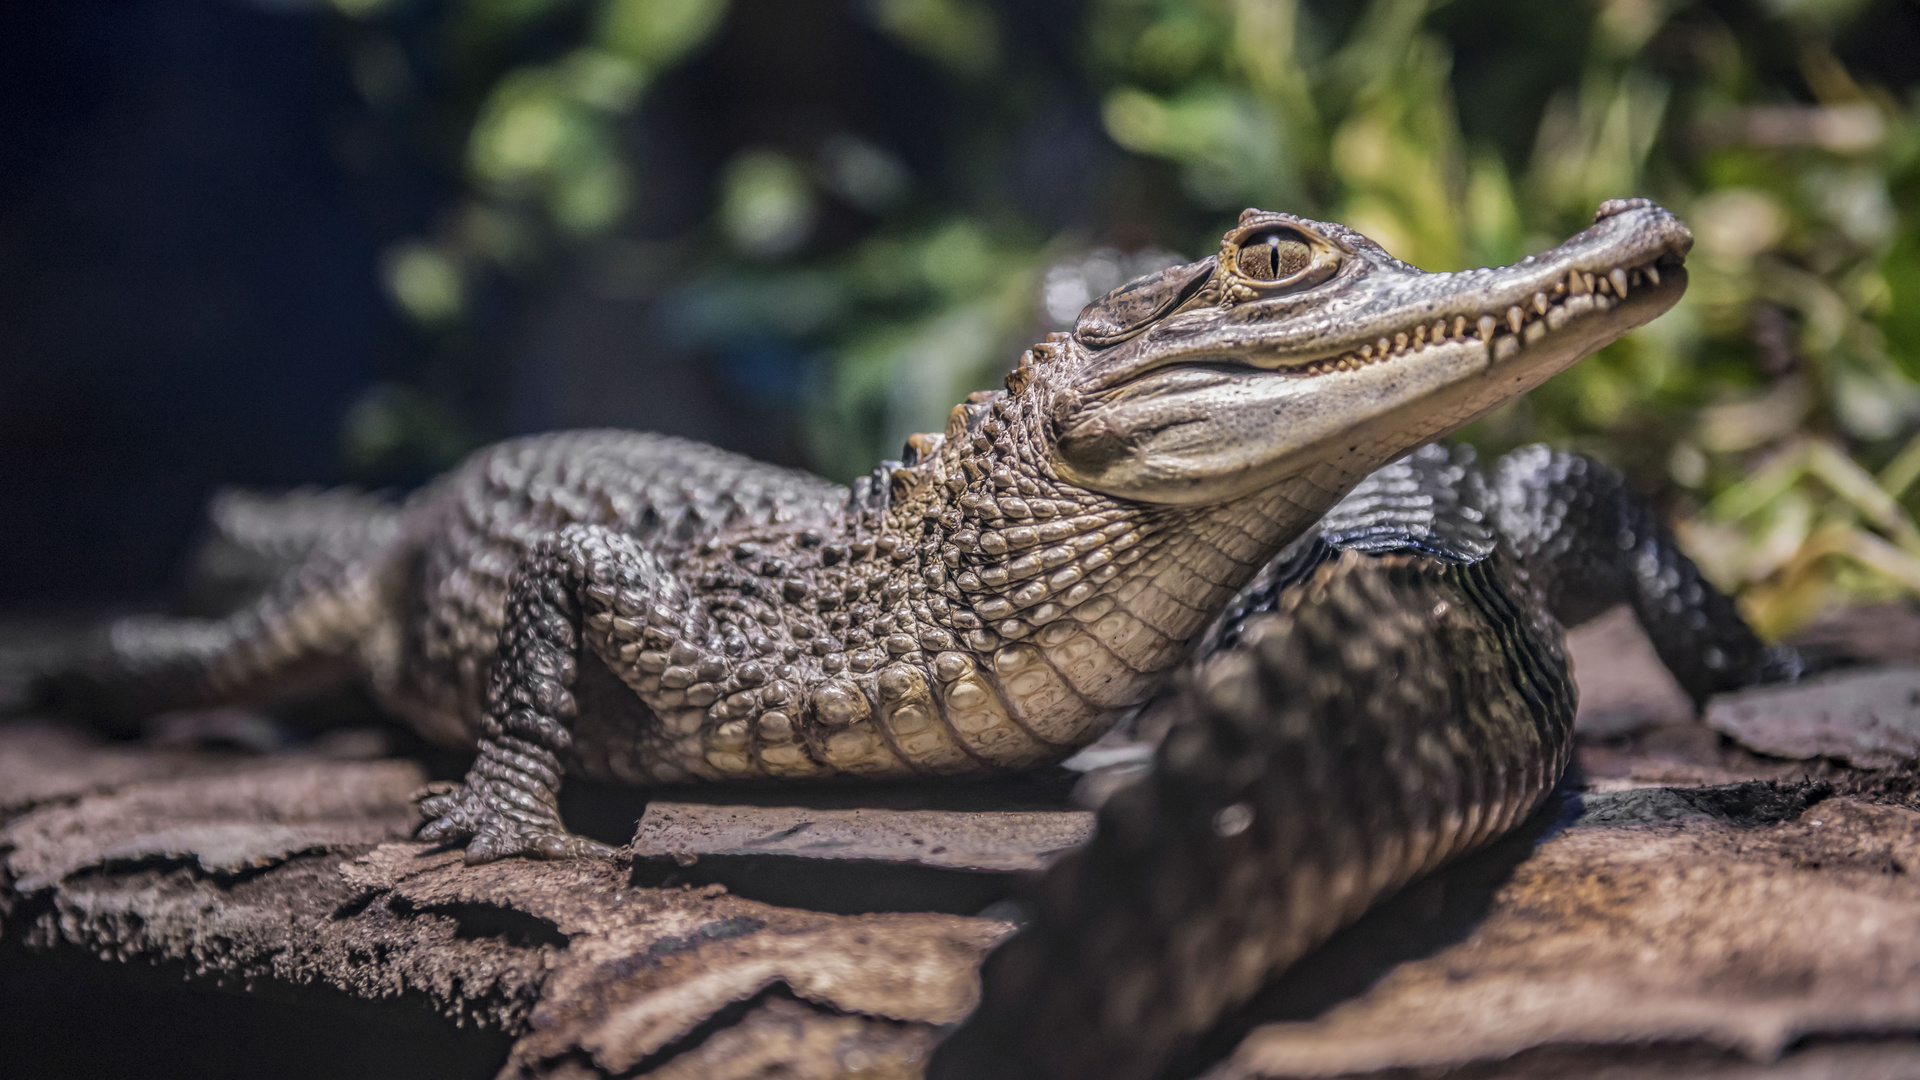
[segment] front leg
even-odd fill
[[[1554,616],[1570,629],[1622,602],[1629,604],[1665,666],[1699,707],[1712,695],[1759,683],[1791,681],[1801,674],[1801,659],[1790,647],[1766,647],[1740,615],[1732,599],[1715,588],[1685,554],[1650,502],[1633,490],[1621,474],[1592,458],[1535,445],[1517,450],[1498,462],[1493,476],[1494,524],[1530,573]]]
[[[613,854],[607,845],[568,833],[561,821],[557,801],[578,707],[572,690],[586,645],[582,616],[609,606],[616,595],[649,622],[670,621],[682,633],[693,631],[692,598],[667,568],[628,537],[598,526],[573,525],[537,542],[528,553],[512,583],[481,727],[478,756],[462,784],[431,794],[419,804],[428,820],[418,835],[429,842],[466,843],[466,861],[477,864],[515,855],[549,859]]]

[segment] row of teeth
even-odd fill
[[[1660,285],[1659,269],[1651,262],[1634,268],[1615,268],[1602,274],[1574,270],[1549,291],[1536,292],[1528,304],[1510,306],[1501,318],[1487,312],[1471,323],[1465,315],[1456,315],[1450,323],[1444,319],[1361,346],[1358,350],[1291,370],[1308,375],[1352,370],[1419,348],[1452,340],[1476,340],[1491,345],[1497,335],[1508,334],[1531,341],[1549,330],[1559,329],[1572,314],[1566,302],[1576,297],[1590,297],[1592,311],[1606,311],[1638,287]],[[1542,324],[1538,330],[1527,333],[1534,324]]]

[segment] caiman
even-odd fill
[[[1030,924],[988,962],[982,1006],[931,1063],[935,1075],[1147,1077],[1265,979],[1410,878],[1508,831],[1539,805],[1568,762],[1573,701],[1560,629],[1627,599],[1684,685],[1697,696],[1767,677],[1781,667],[1613,472],[1583,458],[1530,448],[1482,473],[1464,451],[1420,450],[1669,309],[1685,290],[1689,230],[1664,208],[1633,198],[1603,203],[1592,226],[1556,248],[1501,269],[1423,273],[1345,226],[1249,209],[1211,257],[1123,284],[1023,356],[1001,391],[976,394],[852,489],[670,437],[599,430],[519,439],[485,450],[399,506],[374,505],[316,532],[304,562],[252,607],[219,622],[122,622],[102,659],[49,684],[144,710],[256,699],[355,675],[429,739],[478,748],[466,780],[423,796],[421,838],[464,847],[468,861],[611,855],[562,824],[555,795],[569,771],[635,784],[971,776],[1056,764],[1156,697],[1174,721],[1148,774],[1106,801],[1091,845],[1062,859],[1033,886]]]

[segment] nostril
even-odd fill
[[[1632,198],[1628,199],[1612,199],[1604,201],[1596,210],[1594,221],[1598,222],[1630,210],[1654,206],[1653,200],[1645,198]]]

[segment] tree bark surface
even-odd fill
[[[465,865],[460,856],[409,840],[423,769],[411,760],[338,760],[310,753],[255,755],[101,743],[70,728],[33,722],[0,726],[0,1003],[0,1072],[66,1076],[90,1061],[87,1032],[127,1038],[127,1017],[89,1013],[65,1042],[29,1029],[35,995],[80,971],[95,989],[145,981],[145,1001],[198,999],[193,1022],[251,1055],[275,1050],[244,1042],[245,1001],[267,1001],[316,1031],[398,1031],[393,1047],[440,1046],[435,1075],[523,1077],[647,1076],[691,1080],[914,1076],[940,1032],[975,1004],[978,962],[1012,927],[996,919],[918,911],[836,914],[739,896],[759,879],[652,888],[647,866],[619,860]],[[1912,767],[1875,771],[1754,756],[1690,719],[1654,716],[1638,728],[1615,713],[1582,750],[1583,783],[1519,834],[1402,892],[1299,965],[1221,1029],[1181,1070],[1219,1080],[1349,1077],[1712,1077],[1736,1080],[1920,1076],[1920,816]],[[420,1075],[415,1059],[369,1049],[349,1068],[353,1038],[297,1048],[301,1060],[250,1062],[281,1075]],[[222,1075],[207,1030],[155,1038],[148,1075]]]

